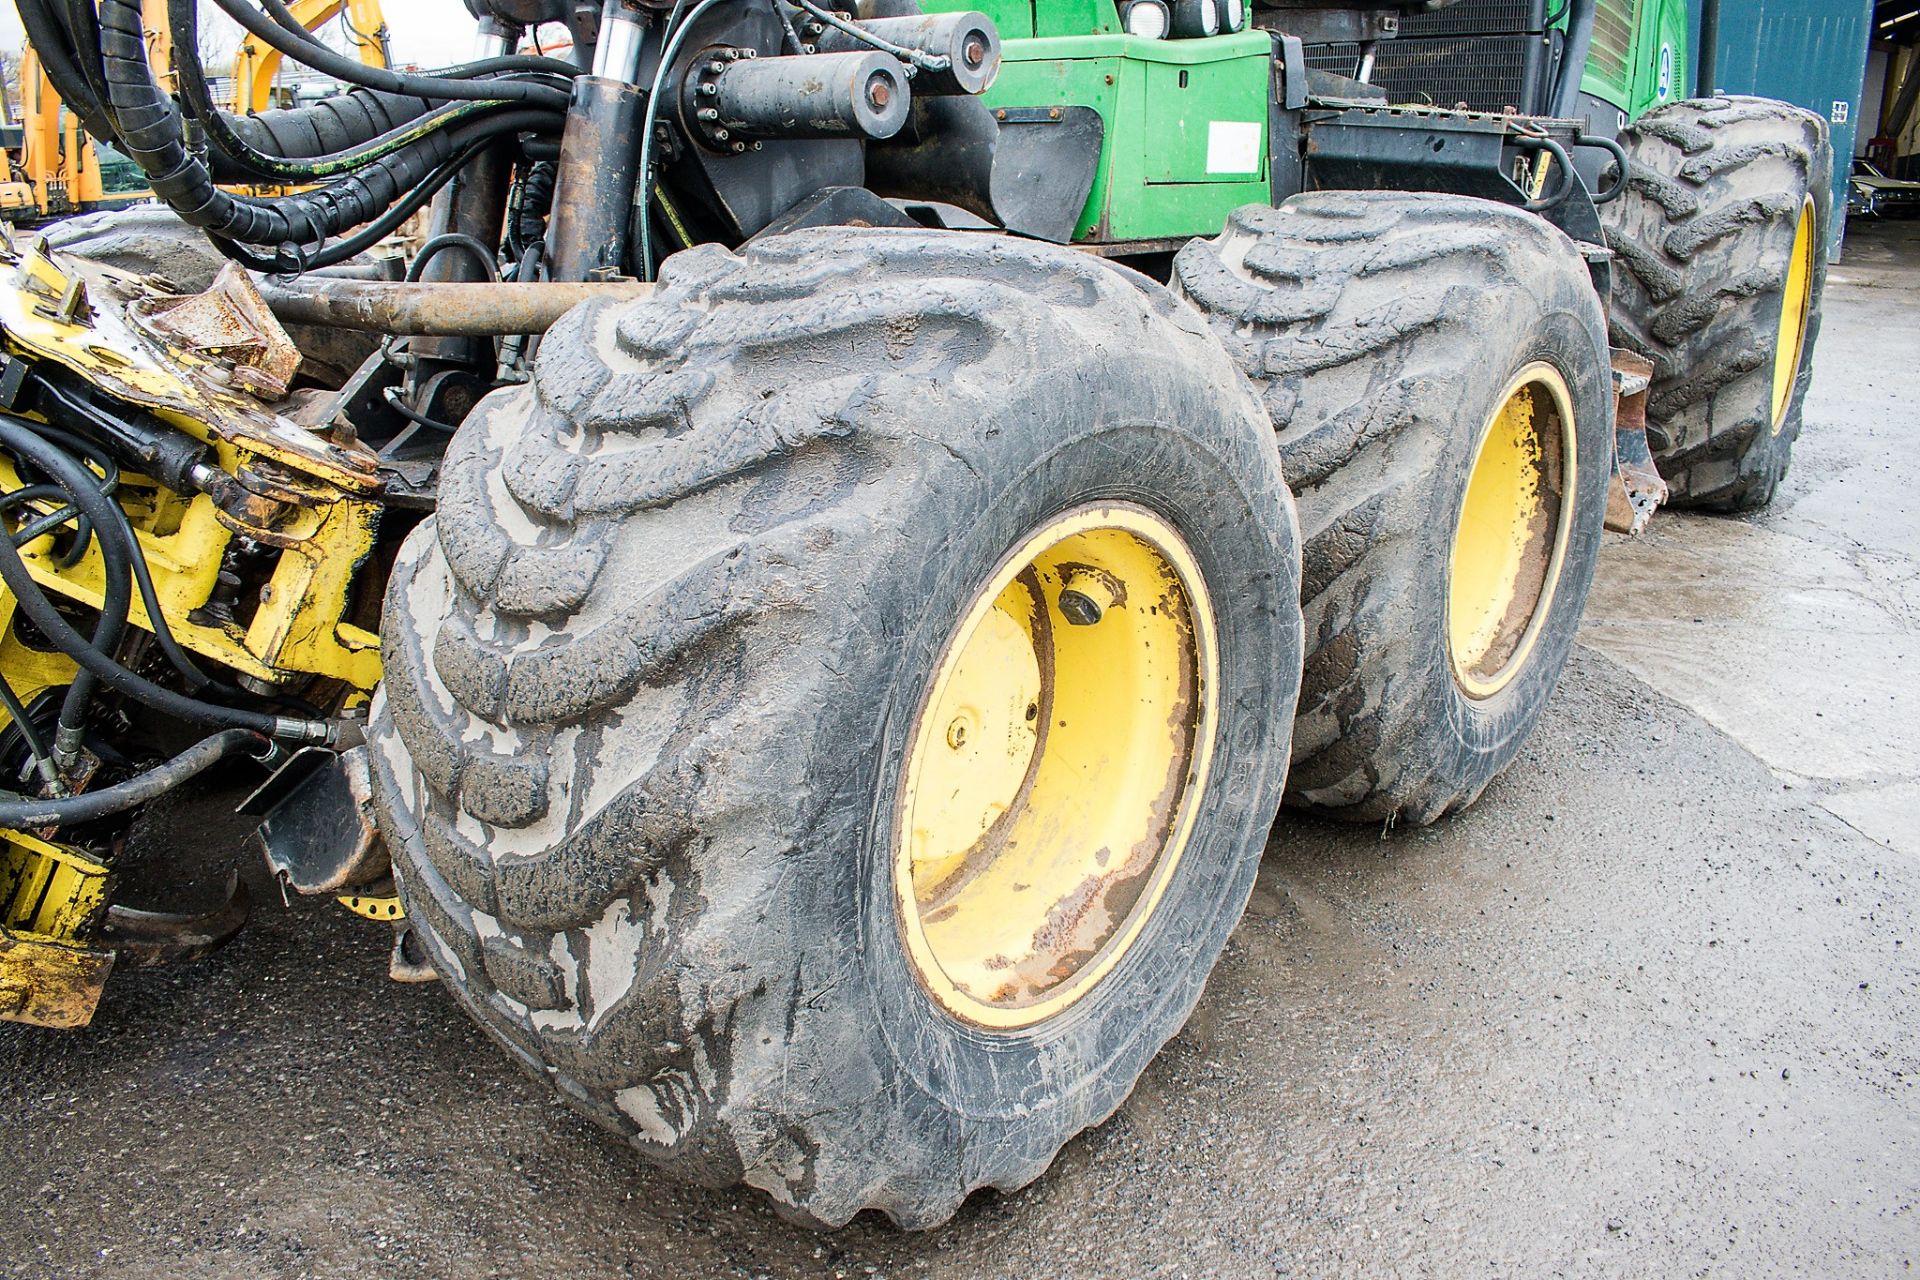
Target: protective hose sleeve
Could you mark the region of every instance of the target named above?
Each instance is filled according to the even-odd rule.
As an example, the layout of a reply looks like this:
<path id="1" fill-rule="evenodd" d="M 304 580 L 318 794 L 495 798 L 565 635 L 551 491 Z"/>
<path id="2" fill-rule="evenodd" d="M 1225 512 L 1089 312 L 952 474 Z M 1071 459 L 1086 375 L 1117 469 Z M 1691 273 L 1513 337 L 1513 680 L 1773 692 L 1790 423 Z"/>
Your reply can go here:
<path id="1" fill-rule="evenodd" d="M 173 758 L 122 783 L 77 796 L 43 800 L 0 800 L 0 827 L 29 828 L 76 824 L 119 813 L 159 797 L 224 759 L 244 751 L 256 751 L 267 744 L 264 736 L 245 729 L 228 729 L 213 734 Z"/>
<path id="2" fill-rule="evenodd" d="M 546 111 L 504 111 L 461 126 L 432 132 L 411 145 L 319 190 L 288 197 L 265 199 L 232 195 L 216 187 L 210 169 L 186 149 L 173 103 L 153 83 L 145 60 L 142 24 L 138 0 L 102 0 L 100 11 L 104 65 L 114 108 L 120 119 L 122 145 L 147 175 L 154 191 L 186 221 L 226 240 L 260 244 L 311 244 L 374 219 L 477 136 L 554 124 L 558 119 Z"/>
<path id="3" fill-rule="evenodd" d="M 435 107 L 427 98 L 362 89 L 356 89 L 305 107 L 271 110 L 244 117 L 223 113 L 224 122 L 247 146 L 269 155 L 289 159 L 307 159 L 347 151 L 421 118 Z M 215 173 L 220 180 L 226 180 L 225 173 Z"/>
<path id="4" fill-rule="evenodd" d="M 62 27 L 47 7 L 46 0 L 18 0 L 18 7 L 27 37 L 38 54 L 49 79 L 65 104 L 77 115 L 88 135 L 110 140 L 118 135 L 106 113 L 105 106 L 95 95 L 73 59 L 73 52 Z M 23 91 L 30 91 L 30 86 L 23 86 Z"/>

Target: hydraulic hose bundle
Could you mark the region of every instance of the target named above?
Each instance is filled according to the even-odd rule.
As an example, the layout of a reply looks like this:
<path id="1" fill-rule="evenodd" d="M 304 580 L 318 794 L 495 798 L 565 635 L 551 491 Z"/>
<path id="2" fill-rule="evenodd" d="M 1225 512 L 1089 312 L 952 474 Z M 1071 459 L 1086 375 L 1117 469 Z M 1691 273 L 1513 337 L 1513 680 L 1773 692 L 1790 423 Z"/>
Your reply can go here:
<path id="1" fill-rule="evenodd" d="M 79 0 L 20 0 L 21 15 L 51 80 L 89 132 L 114 142 L 143 169 L 154 191 L 188 222 L 207 231 L 228 254 L 257 269 L 299 270 L 342 262 L 380 239 L 433 196 L 475 153 L 516 135 L 555 135 L 564 123 L 573 64 L 543 57 L 503 56 L 423 75 L 367 67 L 330 49 L 302 27 L 281 0 L 217 0 L 218 5 L 255 37 L 287 56 L 354 85 L 348 94 L 308 107 L 239 118 L 217 108 L 196 58 L 179 59 L 180 104 L 159 88 L 147 64 L 140 0 Z M 168 0 L 169 23 L 175 48 L 198 48 L 197 0 Z M 253 196 L 224 191 L 216 183 L 262 181 L 325 184 L 290 196 Z M 181 109 L 200 127 L 206 154 L 189 146 Z M 242 245 L 273 246 L 272 256 L 249 253 Z M 358 227 L 346 240 L 328 241 Z"/>
<path id="2" fill-rule="evenodd" d="M 11 459 L 24 484 L 0 497 L 0 578 L 33 628 L 79 667 L 62 696 L 51 747 L 11 687 L 0 679 L 0 703 L 32 756 L 36 772 L 52 799 L 0 799 L 0 826 L 37 826 L 86 821 L 134 807 L 241 749 L 261 752 L 273 737 L 309 742 L 330 740 L 333 727 L 324 722 L 271 715 L 206 700 L 203 695 L 239 696 L 239 692 L 209 678 L 182 649 L 168 627 L 140 541 L 114 493 L 120 479 L 120 451 L 98 439 L 10 413 L 0 413 L 0 450 Z M 88 716 L 102 686 L 173 718 L 221 730 L 178 757 L 114 786 L 76 796 L 59 795 L 83 748 Z M 70 525 L 72 540 L 60 562 L 69 565 L 97 546 L 102 566 L 103 597 L 91 635 L 82 634 L 32 576 L 21 549 Z M 137 590 L 159 649 L 187 693 L 155 682 L 123 665 L 117 656 L 128 631 L 130 602 Z M 80 395 L 34 374 L 34 386 L 44 408 L 57 408 L 77 424 L 86 422 L 87 404 Z M 54 505 L 53 510 L 40 515 L 27 504 Z"/>

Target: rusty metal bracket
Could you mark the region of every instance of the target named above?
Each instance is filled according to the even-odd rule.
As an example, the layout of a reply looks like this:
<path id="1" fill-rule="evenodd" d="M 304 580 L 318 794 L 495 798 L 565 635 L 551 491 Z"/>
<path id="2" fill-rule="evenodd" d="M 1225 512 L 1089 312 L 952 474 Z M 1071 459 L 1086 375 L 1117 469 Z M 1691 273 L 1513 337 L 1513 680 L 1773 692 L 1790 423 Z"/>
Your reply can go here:
<path id="1" fill-rule="evenodd" d="M 285 395 L 302 359 L 300 353 L 268 306 L 249 274 L 235 262 L 224 265 L 204 292 L 178 297 L 140 297 L 128 306 L 129 317 L 152 336 L 186 348 L 202 356 L 230 363 L 234 384 L 269 400 Z"/>
<path id="2" fill-rule="evenodd" d="M 1669 490 L 1653 461 L 1647 439 L 1647 402 L 1653 368 L 1651 361 L 1631 351 L 1613 347 L 1611 361 L 1616 404 L 1614 466 L 1609 485 L 1605 527 L 1614 532 L 1637 534 L 1643 531 L 1657 507 L 1666 501 Z"/>
<path id="3" fill-rule="evenodd" d="M 361 746 L 338 754 L 322 749 L 302 749 L 242 809 L 265 809 L 264 820 L 251 838 L 278 883 L 304 894 L 348 894 L 352 889 L 374 883 L 387 875 L 391 865 L 375 821 L 367 748 Z"/>
<path id="4" fill-rule="evenodd" d="M 236 873 L 229 876 L 225 901 L 218 907 L 204 913 L 178 913 L 133 909 L 115 904 L 108 909 L 100 941 L 102 946 L 111 948 L 125 964 L 145 966 L 199 959 L 223 946 L 237 934 L 250 916 L 250 897 Z"/>

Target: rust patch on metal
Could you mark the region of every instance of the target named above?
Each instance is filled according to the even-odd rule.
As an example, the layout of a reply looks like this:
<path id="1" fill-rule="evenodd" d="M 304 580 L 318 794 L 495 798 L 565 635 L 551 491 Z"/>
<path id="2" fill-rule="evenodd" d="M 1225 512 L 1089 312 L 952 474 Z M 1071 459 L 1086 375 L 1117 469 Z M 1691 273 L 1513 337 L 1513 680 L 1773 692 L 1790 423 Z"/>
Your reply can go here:
<path id="1" fill-rule="evenodd" d="M 231 261 L 221 268 L 209 287 L 201 293 L 177 297 L 148 296 L 135 299 L 128 307 L 129 319 L 161 340 L 228 366 L 233 385 L 268 400 L 285 395 L 300 364 L 302 356 L 267 305 L 247 271 Z"/>
<path id="2" fill-rule="evenodd" d="M 1647 439 L 1647 403 L 1653 369 L 1651 361 L 1629 350 L 1612 348 L 1612 366 L 1616 408 L 1616 425 L 1613 473 L 1609 483 L 1605 527 L 1614 532 L 1637 534 L 1643 531 L 1657 507 L 1666 501 L 1669 490 L 1653 461 Z"/>
<path id="3" fill-rule="evenodd" d="M 20 937 L 0 928 L 0 1019 L 59 1029 L 83 1028 L 90 1022 L 115 958 L 113 953 Z"/>

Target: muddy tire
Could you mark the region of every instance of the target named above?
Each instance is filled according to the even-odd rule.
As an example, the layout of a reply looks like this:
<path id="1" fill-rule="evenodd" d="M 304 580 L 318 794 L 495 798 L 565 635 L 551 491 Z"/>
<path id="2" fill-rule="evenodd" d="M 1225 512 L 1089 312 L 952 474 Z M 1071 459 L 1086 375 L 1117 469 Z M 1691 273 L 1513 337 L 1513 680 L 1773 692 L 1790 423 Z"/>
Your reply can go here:
<path id="1" fill-rule="evenodd" d="M 203 233 L 182 221 L 169 207 L 139 205 L 104 211 L 56 222 L 43 231 L 52 249 L 143 276 L 158 275 L 183 292 L 205 290 L 228 260 Z M 329 390 L 340 386 L 378 346 L 378 336 L 339 328 L 287 325 L 287 333 L 302 354 L 301 376 Z"/>
<path id="2" fill-rule="evenodd" d="M 1543 709 L 1569 653 L 1597 556 L 1611 453 L 1608 357 L 1601 311 L 1578 250 L 1557 229 L 1509 207 L 1456 196 L 1326 192 L 1241 209 L 1216 241 L 1191 243 L 1175 257 L 1176 286 L 1200 307 L 1265 398 L 1301 518 L 1307 648 L 1287 796 L 1290 805 L 1352 820 L 1425 823 L 1472 802 L 1513 757 Z M 1476 460 L 1515 379 L 1532 366 L 1549 371 L 1574 419 L 1537 486 L 1558 515 L 1541 530 L 1544 571 L 1528 584 L 1517 566 L 1514 600 L 1535 606 L 1496 623 L 1492 644 L 1509 647 L 1498 681 L 1473 674 L 1490 659 L 1453 657 L 1485 641 L 1479 630 L 1456 646 L 1453 618 L 1456 544 Z"/>
<path id="3" fill-rule="evenodd" d="M 1631 162 L 1631 180 L 1621 198 L 1602 208 L 1609 242 L 1616 254 L 1612 304 L 1613 341 L 1655 362 L 1648 412 L 1654 457 L 1676 506 L 1735 512 L 1765 506 L 1786 474 L 1801 421 L 1819 326 L 1830 220 L 1832 155 L 1825 123 L 1809 110 L 1750 96 L 1681 101 L 1650 112 L 1621 134 Z"/>
<path id="4" fill-rule="evenodd" d="M 1048 246 L 937 232 L 833 229 L 675 255 L 645 303 L 583 305 L 542 342 L 533 384 L 486 397 L 450 443 L 437 515 L 407 539 L 390 582 L 383 637 L 388 676 L 373 715 L 377 789 L 403 898 L 433 962 L 466 1008 L 517 1060 L 655 1162 L 699 1184 L 761 1187 L 790 1218 L 833 1226 L 870 1207 L 911 1228 L 943 1222 L 975 1187 L 1017 1188 L 1041 1174 L 1066 1139 L 1109 1116 L 1190 1010 L 1246 899 L 1280 795 L 1300 659 L 1295 521 L 1264 414 L 1198 317 L 1151 281 Z M 982 600 L 1040 590 L 1029 626 L 1088 638 L 1189 616 L 1146 661 L 1200 652 L 1201 616 L 1218 658 L 1203 717 L 1177 680 L 1157 731 L 1192 767 L 1165 775 L 1187 835 L 1139 878 L 1134 908 L 1071 1005 L 1035 1022 L 1003 991 L 942 985 L 916 949 L 921 866 L 916 792 L 922 752 L 1015 741 L 1022 716 L 941 725 L 945 680 Z M 997 596 L 987 590 L 1020 567 L 1032 534 L 1084 521 L 1145 529 L 1189 549 L 1192 590 L 1143 592 L 1094 570 L 1067 618 L 1067 591 L 1037 559 Z M 1089 742 L 1062 702 L 1065 674 L 1026 706 L 1025 731 Z M 1124 905 L 1092 871 L 1070 928 Z M 1007 814 L 1030 812 L 1050 783 L 1036 762 Z M 993 819 L 975 848 L 990 863 L 1008 829 Z M 968 996 L 1001 1010 L 960 1016 Z"/>

